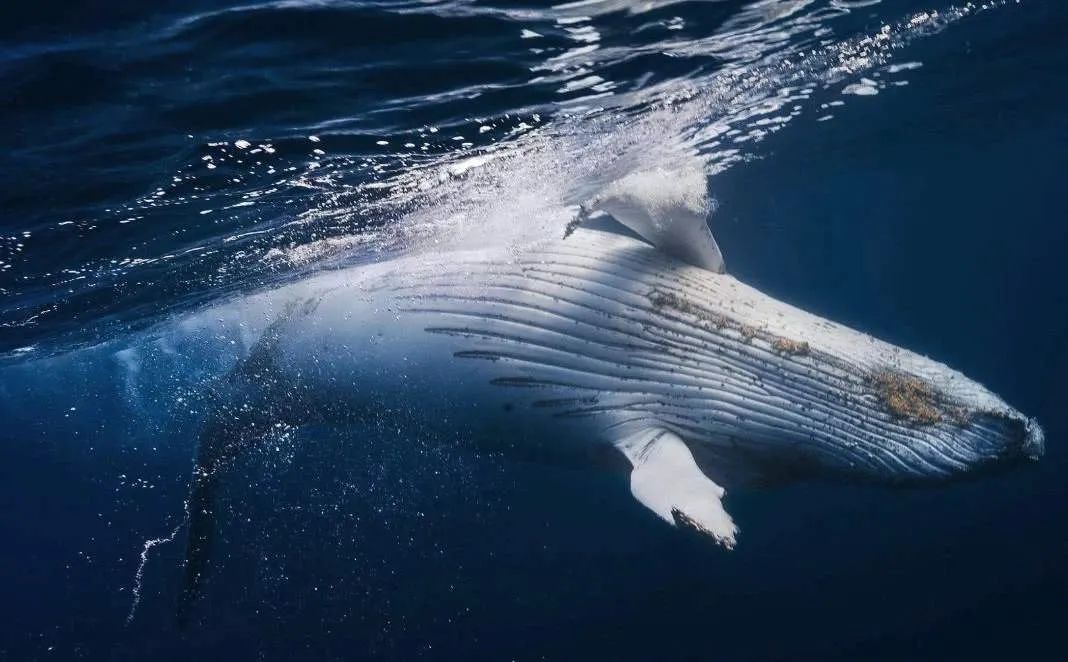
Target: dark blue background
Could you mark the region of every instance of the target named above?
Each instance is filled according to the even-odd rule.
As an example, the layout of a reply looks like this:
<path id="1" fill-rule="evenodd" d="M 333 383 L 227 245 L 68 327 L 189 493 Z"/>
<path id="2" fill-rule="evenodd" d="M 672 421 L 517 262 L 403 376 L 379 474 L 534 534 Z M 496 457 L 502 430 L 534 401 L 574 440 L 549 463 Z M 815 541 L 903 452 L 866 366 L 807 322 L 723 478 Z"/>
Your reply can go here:
<path id="1" fill-rule="evenodd" d="M 140 543 L 174 524 L 191 460 L 195 418 L 174 404 L 182 383 L 162 366 L 144 366 L 133 415 L 123 374 L 102 350 L 7 366 L 0 373 L 0 567 L 5 568 L 0 656 L 12 659 L 358 659 L 367 657 L 489 659 L 976 659 L 1055 657 L 1068 609 L 1067 387 L 1068 333 L 1063 271 L 1068 243 L 1065 197 L 1068 11 L 1058 2 L 1029 2 L 985 15 L 910 45 L 907 58 L 924 62 L 907 87 L 852 101 L 827 123 L 808 116 L 762 145 L 761 158 L 712 178 L 720 209 L 711 222 L 733 273 L 774 296 L 945 361 L 984 383 L 1046 427 L 1048 452 L 1040 463 L 937 488 L 889 489 L 811 483 L 729 495 L 728 507 L 743 530 L 738 549 L 729 554 L 672 531 L 632 502 L 624 479 L 611 473 L 535 465 L 420 441 L 400 430 L 303 430 L 288 446 L 289 462 L 258 454 L 238 469 L 224 496 L 227 509 L 218 563 L 192 626 L 180 633 L 172 620 L 181 546 L 162 547 L 147 568 L 144 602 L 132 626 L 123 627 Z M 484 80 L 525 80 L 525 51 L 504 38 L 498 19 L 386 16 L 367 5 L 294 15 L 275 8 L 172 30 L 188 4 L 40 3 L 3 9 L 1 195 L 4 234 L 44 233 L 57 218 L 95 217 L 164 181 L 209 141 L 251 133 L 284 142 L 313 131 L 317 121 L 346 114 L 354 153 L 373 150 L 371 135 L 431 122 L 446 124 L 551 102 L 537 87 L 450 105 L 421 104 L 368 116 L 389 101 Z M 113 235 L 47 236 L 3 280 L 6 320 L 64 294 L 59 312 L 34 327 L 3 327 L 5 348 L 40 342 L 110 317 L 132 320 L 186 307 L 263 278 L 205 283 L 196 265 L 154 273 L 112 290 L 105 281 L 69 297 L 45 274 L 138 245 L 180 243 L 180 233 L 212 233 L 186 210 Z M 683 3 L 664 10 L 709 31 L 735 8 Z M 857 30 L 904 15 L 916 3 L 890 2 L 857 19 Z M 131 489 L 121 476 L 150 476 L 155 488 Z M 675 77 L 671 62 L 643 62 L 639 67 Z M 636 19 L 610 14 L 623 40 Z"/>

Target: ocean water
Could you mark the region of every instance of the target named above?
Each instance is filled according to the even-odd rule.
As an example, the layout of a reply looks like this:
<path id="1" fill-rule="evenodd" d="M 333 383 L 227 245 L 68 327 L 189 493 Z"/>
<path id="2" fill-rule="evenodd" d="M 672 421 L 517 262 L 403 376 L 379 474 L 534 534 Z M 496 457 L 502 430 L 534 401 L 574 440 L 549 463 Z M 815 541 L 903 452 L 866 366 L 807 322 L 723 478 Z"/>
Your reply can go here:
<path id="1" fill-rule="evenodd" d="M 1033 659 L 1059 657 L 1068 609 L 1068 411 L 1068 316 L 1065 312 L 1068 6 L 1052 1 L 770 0 L 743 2 L 585 0 L 561 5 L 468 1 L 44 2 L 7 5 L 0 14 L 0 384 L 0 567 L 5 568 L 0 660 L 233 659 L 237 660 L 452 659 L 527 660 Z M 520 246 L 558 234 L 581 200 L 609 180 L 643 168 L 670 167 L 680 146 L 699 155 L 705 189 L 718 203 L 708 219 L 733 274 L 777 298 L 946 362 L 974 377 L 1043 424 L 1048 448 L 1040 462 L 937 487 L 888 488 L 813 481 L 731 492 L 728 508 L 743 530 L 736 550 L 728 552 L 668 528 L 635 504 L 619 475 L 428 441 L 399 422 L 358 429 L 318 426 L 286 431 L 233 469 L 224 489 L 220 533 L 204 595 L 184 628 L 175 619 L 183 552 L 182 513 L 207 391 L 249 347 L 248 336 L 183 334 L 190 314 L 319 272 L 437 247 Z"/>

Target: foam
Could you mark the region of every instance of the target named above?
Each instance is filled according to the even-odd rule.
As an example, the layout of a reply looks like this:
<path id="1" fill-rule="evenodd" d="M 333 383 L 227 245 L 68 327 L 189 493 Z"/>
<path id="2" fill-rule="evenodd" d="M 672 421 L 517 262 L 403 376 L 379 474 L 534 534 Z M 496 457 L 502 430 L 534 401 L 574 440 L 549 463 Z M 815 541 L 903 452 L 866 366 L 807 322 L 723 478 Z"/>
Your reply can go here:
<path id="1" fill-rule="evenodd" d="M 221 228 L 216 235 L 192 237 L 193 253 L 171 245 L 153 254 L 153 245 L 137 246 L 130 255 L 76 266 L 87 287 L 119 287 L 139 281 L 138 269 L 172 260 L 175 274 L 214 274 L 203 287 L 224 290 L 258 281 L 257 264 L 270 266 L 278 277 L 299 277 L 318 259 L 331 259 L 346 246 L 359 253 L 400 250 L 433 251 L 486 245 L 519 247 L 559 237 L 579 206 L 616 180 L 642 187 L 641 178 L 625 179 L 636 172 L 702 172 L 707 185 L 682 175 L 694 197 L 716 192 L 716 175 L 767 154 L 763 144 L 806 115 L 823 122 L 841 101 L 814 102 L 823 90 L 838 90 L 844 97 L 904 92 L 906 81 L 877 78 L 919 69 L 920 63 L 903 58 L 910 41 L 938 33 L 959 20 L 1007 5 L 1001 0 L 909 14 L 847 39 L 834 38 L 835 19 L 861 7 L 856 3 L 758 2 L 741 9 L 714 34 L 704 37 L 682 36 L 650 45 L 668 57 L 714 57 L 722 64 L 713 71 L 660 80 L 653 77 L 613 80 L 618 63 L 642 54 L 643 45 L 623 46 L 600 38 L 601 16 L 624 10 L 633 14 L 670 3 L 608 0 L 579 7 L 516 10 L 511 17 L 529 27 L 555 23 L 553 40 L 566 39 L 565 46 L 548 46 L 530 70 L 551 95 L 549 106 L 512 110 L 500 115 L 423 126 L 390 128 L 389 135 L 368 136 L 378 146 L 373 154 L 351 154 L 329 120 L 289 137 L 250 137 L 197 145 L 187 164 L 137 200 L 106 210 L 107 216 L 54 226 L 53 232 L 85 232 L 106 223 L 125 224 L 154 219 L 148 213 L 203 215 Z M 22 258 L 23 239 L 0 237 L 0 271 L 10 271 Z M 481 91 L 468 88 L 421 100 L 427 107 Z M 58 292 L 69 279 L 65 275 L 45 274 L 42 284 Z M 35 316 L 29 314 L 6 325 L 35 324 Z M 464 11 L 500 13 L 512 11 L 479 6 Z M 368 235 L 368 241 L 352 242 L 350 236 Z"/>

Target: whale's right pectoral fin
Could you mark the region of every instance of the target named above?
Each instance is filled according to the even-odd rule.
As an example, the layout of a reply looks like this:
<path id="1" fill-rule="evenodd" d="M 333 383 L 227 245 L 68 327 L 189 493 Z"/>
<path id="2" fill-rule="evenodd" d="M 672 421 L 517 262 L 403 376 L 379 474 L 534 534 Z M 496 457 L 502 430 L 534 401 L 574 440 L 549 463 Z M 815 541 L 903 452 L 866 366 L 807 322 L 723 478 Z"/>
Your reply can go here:
<path id="1" fill-rule="evenodd" d="M 630 480 L 632 493 L 637 500 L 667 522 L 679 528 L 688 528 L 710 537 L 729 550 L 734 547 L 738 530 L 729 514 L 724 510 L 722 502 L 725 490 L 703 474 L 683 440 L 668 430 L 654 428 L 641 431 L 619 440 L 615 444 L 633 464 Z"/>

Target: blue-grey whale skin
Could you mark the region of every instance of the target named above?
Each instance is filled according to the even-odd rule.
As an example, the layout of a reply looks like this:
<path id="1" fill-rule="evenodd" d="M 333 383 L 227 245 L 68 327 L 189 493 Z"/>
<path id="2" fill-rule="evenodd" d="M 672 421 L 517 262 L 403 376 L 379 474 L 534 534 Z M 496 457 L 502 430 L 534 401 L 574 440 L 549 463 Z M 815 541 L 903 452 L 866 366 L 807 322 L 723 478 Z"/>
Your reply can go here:
<path id="1" fill-rule="evenodd" d="M 724 489 L 763 473 L 844 476 L 891 482 L 944 479 L 996 463 L 1042 455 L 1042 428 L 982 386 L 943 364 L 779 302 L 715 269 L 690 265 L 638 238 L 580 228 L 566 238 L 519 250 L 460 251 L 418 256 L 336 272 L 236 302 L 238 316 L 264 329 L 247 357 L 228 378 L 220 405 L 204 426 L 188 509 L 190 520 L 185 608 L 197 592 L 212 531 L 212 495 L 228 461 L 278 423 L 337 422 L 377 416 L 413 416 L 476 443 L 518 447 L 534 445 L 562 453 L 582 453 L 595 446 L 618 449 L 631 465 L 631 490 L 637 500 L 670 524 L 691 527 L 732 548 L 738 531 L 722 504 Z"/>

